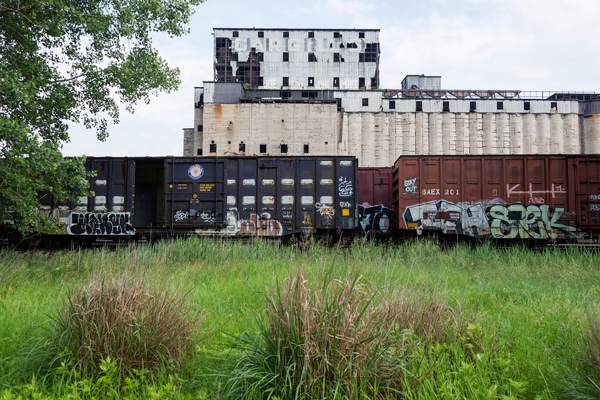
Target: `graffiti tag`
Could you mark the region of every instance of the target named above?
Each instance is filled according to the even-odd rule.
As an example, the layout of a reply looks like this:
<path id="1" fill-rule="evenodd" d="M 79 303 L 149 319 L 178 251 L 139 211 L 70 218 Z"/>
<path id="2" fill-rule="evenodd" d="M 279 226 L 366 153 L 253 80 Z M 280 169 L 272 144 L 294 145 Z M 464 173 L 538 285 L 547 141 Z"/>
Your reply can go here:
<path id="1" fill-rule="evenodd" d="M 419 235 L 425 229 L 441 230 L 444 234 L 462 234 L 475 237 L 481 237 L 488 236 L 490 232 L 488 222 L 483 204 L 479 202 L 473 204 L 465 203 L 461 203 L 457 204 L 446 200 L 439 200 L 414 205 L 406 208 L 403 217 L 406 227 L 410 229 L 416 229 Z"/>
<path id="2" fill-rule="evenodd" d="M 131 221 L 131 213 L 127 212 L 121 213 L 100 213 L 78 212 L 72 212 L 69 218 L 67 229 L 67 233 L 73 235 L 132 235 L 135 233 Z"/>
<path id="3" fill-rule="evenodd" d="M 349 197 L 353 195 L 353 191 L 352 182 L 347 180 L 345 177 L 340 177 L 339 180 L 338 188 L 339 196 L 342 197 Z"/>
<path id="4" fill-rule="evenodd" d="M 575 236 L 576 232 L 576 228 L 572 226 L 562 224 L 558 222 L 565 211 L 563 207 L 551 208 L 547 205 L 525 205 L 518 203 L 514 203 L 509 205 L 494 205 L 489 208 L 491 235 L 496 238 L 509 239 L 517 238 L 552 239 L 567 236 Z"/>
<path id="5" fill-rule="evenodd" d="M 404 192 L 403 194 L 412 197 L 417 195 L 418 193 L 417 176 L 415 173 L 415 175 L 405 178 L 403 182 Z"/>
<path id="6" fill-rule="evenodd" d="M 386 233 L 389 229 L 392 218 L 392 214 L 389 208 L 379 204 L 380 205 L 370 206 L 358 205 L 358 217 L 360 225 L 363 230 L 378 230 Z"/>
<path id="7" fill-rule="evenodd" d="M 600 204 L 598 203 L 590 203 L 590 211 L 600 211 Z"/>
<path id="8" fill-rule="evenodd" d="M 340 201 L 339 204 L 340 207 L 343 208 L 349 208 L 351 207 L 351 203 L 350 202 Z"/>
<path id="9" fill-rule="evenodd" d="M 544 198 L 539 196 L 541 194 L 550 194 L 552 198 L 556 198 L 556 194 L 565 194 L 566 192 L 562 185 L 558 185 L 552 184 L 550 190 L 533 190 L 532 183 L 529 183 L 529 186 L 528 190 L 517 190 L 521 184 L 517 184 L 511 187 L 508 183 L 506 186 L 507 197 L 515 195 L 527 195 L 528 203 L 539 204 L 545 204 Z"/>
<path id="10" fill-rule="evenodd" d="M 259 216 L 256 214 L 251 214 L 249 220 L 240 220 L 240 233 L 244 235 L 269 236 L 282 236 L 283 230 L 281 223 L 277 219 L 272 219 L 270 213 L 263 213 Z"/>
<path id="11" fill-rule="evenodd" d="M 600 200 L 600 194 L 593 194 L 589 196 L 589 199 L 592 200 Z"/>
<path id="12" fill-rule="evenodd" d="M 176 211 L 173 217 L 174 221 L 179 222 L 187 220 L 189 217 L 189 212 L 180 210 L 179 210 L 177 211 Z"/>
<path id="13" fill-rule="evenodd" d="M 211 211 L 202 211 L 200 215 L 200 219 L 205 223 L 215 223 L 216 221 L 216 219 L 214 215 Z"/>
<path id="14" fill-rule="evenodd" d="M 316 202 L 315 207 L 320 214 L 322 216 L 328 219 L 333 217 L 335 213 L 333 206 L 326 204 L 317 203 Z"/>

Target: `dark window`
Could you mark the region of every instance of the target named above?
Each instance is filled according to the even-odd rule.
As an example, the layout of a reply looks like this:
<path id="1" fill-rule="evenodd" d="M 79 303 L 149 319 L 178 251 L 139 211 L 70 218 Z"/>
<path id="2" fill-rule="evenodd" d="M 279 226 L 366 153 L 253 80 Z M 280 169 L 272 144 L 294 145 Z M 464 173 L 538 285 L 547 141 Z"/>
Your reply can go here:
<path id="1" fill-rule="evenodd" d="M 314 53 L 310 52 L 312 53 L 308 53 L 308 61 L 311 62 L 316 62 L 317 60 L 317 59 Z"/>
<path id="2" fill-rule="evenodd" d="M 308 80 L 308 86 L 310 87 L 314 86 L 314 77 L 309 77 Z"/>
<path id="3" fill-rule="evenodd" d="M 334 53 L 333 61 L 336 62 L 340 62 L 340 53 Z"/>
<path id="4" fill-rule="evenodd" d="M 198 132 L 203 132 L 203 124 L 202 126 L 201 124 L 197 126 Z"/>
<path id="5" fill-rule="evenodd" d="M 557 102 L 551 102 L 551 109 L 552 109 L 556 110 L 557 108 Z"/>
<path id="6" fill-rule="evenodd" d="M 525 111 L 529 111 L 530 109 L 530 102 L 526 101 L 525 103 L 524 101 L 524 109 Z"/>
<path id="7" fill-rule="evenodd" d="M 267 145 L 265 144 L 260 144 L 260 153 L 266 153 L 267 151 Z"/>
<path id="8" fill-rule="evenodd" d="M 364 77 L 360 77 L 359 80 L 359 85 L 358 83 L 359 88 L 364 88 L 365 86 L 365 79 Z"/>
<path id="9" fill-rule="evenodd" d="M 333 35 L 334 38 L 340 38 L 340 33 L 338 32 L 334 32 Z"/>
<path id="10" fill-rule="evenodd" d="M 365 38 L 365 33 L 363 32 L 359 32 L 359 33 L 358 37 L 361 38 Z"/>
<path id="11" fill-rule="evenodd" d="M 239 32 L 237 31 L 233 31 L 232 36 L 237 38 L 238 36 L 239 38 Z"/>
<path id="12" fill-rule="evenodd" d="M 280 91 L 280 97 L 283 99 L 287 99 L 291 97 L 291 91 Z"/>
<path id="13" fill-rule="evenodd" d="M 339 87 L 340 85 L 339 81 L 339 77 L 334 77 L 333 80 L 333 86 L 335 87 Z"/>
<path id="14" fill-rule="evenodd" d="M 258 33 L 258 37 L 260 38 L 264 37 L 264 33 L 263 31 L 259 31 Z"/>
<path id="15" fill-rule="evenodd" d="M 209 149 L 211 153 L 216 153 L 217 149 L 217 145 L 215 143 L 211 143 L 209 147 L 210 147 Z"/>
<path id="16" fill-rule="evenodd" d="M 283 33 L 283 37 L 285 38 L 289 38 L 289 33 L 288 31 L 284 31 Z"/>
<path id="17" fill-rule="evenodd" d="M 314 38 L 314 32 L 308 32 L 308 38 Z"/>
<path id="18" fill-rule="evenodd" d="M 497 101 L 497 110 L 503 110 L 503 102 L 499 101 L 498 103 Z"/>
<path id="19" fill-rule="evenodd" d="M 289 52 L 284 52 L 283 55 L 283 62 L 289 62 Z"/>
<path id="20" fill-rule="evenodd" d="M 304 154 L 308 154 L 309 152 L 309 144 L 304 144 L 303 147 L 303 152 Z"/>
<path id="21" fill-rule="evenodd" d="M 243 141 L 239 143 L 239 152 L 245 152 L 246 150 L 246 145 Z"/>
<path id="22" fill-rule="evenodd" d="M 366 44 L 365 55 L 365 62 L 377 62 L 378 57 L 379 53 L 379 43 L 368 43 Z"/>
<path id="23" fill-rule="evenodd" d="M 394 100 L 390 100 L 389 103 L 389 109 L 395 109 L 395 102 Z"/>
<path id="24" fill-rule="evenodd" d="M 202 149 L 200 148 L 198 149 L 197 150 L 197 155 L 201 156 L 202 154 Z"/>
<path id="25" fill-rule="evenodd" d="M 285 86 L 289 86 L 289 77 L 283 77 L 283 80 L 282 85 Z"/>
<path id="26" fill-rule="evenodd" d="M 476 112 L 477 108 L 476 106 L 476 102 L 475 101 L 471 101 L 470 104 L 470 112 Z"/>
<path id="27" fill-rule="evenodd" d="M 263 86 L 263 77 L 258 77 L 257 84 L 259 86 Z"/>
<path id="28" fill-rule="evenodd" d="M 367 98 L 362 98 L 362 106 L 368 106 L 369 104 L 369 99 Z"/>
<path id="29" fill-rule="evenodd" d="M 416 101 L 416 111 L 418 112 L 422 112 L 423 110 L 422 105 L 422 101 Z"/>
<path id="30" fill-rule="evenodd" d="M 317 97 L 317 91 L 302 91 L 302 98 L 316 99 Z"/>
<path id="31" fill-rule="evenodd" d="M 365 62 L 365 53 L 359 53 L 359 62 Z"/>
<path id="32" fill-rule="evenodd" d="M 229 47 L 230 39 L 226 38 L 217 37 L 216 39 L 216 43 L 215 44 L 217 49 Z"/>
<path id="33" fill-rule="evenodd" d="M 377 79 L 376 77 L 372 77 L 371 80 L 371 89 L 377 89 Z"/>
<path id="34" fill-rule="evenodd" d="M 280 147 L 281 149 L 281 153 L 287 153 L 288 151 L 288 145 L 286 144 L 281 144 Z"/>
<path id="35" fill-rule="evenodd" d="M 258 59 L 260 62 L 264 61 L 264 53 L 260 52 L 262 53 L 258 53 Z"/>
<path id="36" fill-rule="evenodd" d="M 449 102 L 447 101 L 443 101 L 443 112 L 447 112 L 451 111 L 449 109 Z"/>

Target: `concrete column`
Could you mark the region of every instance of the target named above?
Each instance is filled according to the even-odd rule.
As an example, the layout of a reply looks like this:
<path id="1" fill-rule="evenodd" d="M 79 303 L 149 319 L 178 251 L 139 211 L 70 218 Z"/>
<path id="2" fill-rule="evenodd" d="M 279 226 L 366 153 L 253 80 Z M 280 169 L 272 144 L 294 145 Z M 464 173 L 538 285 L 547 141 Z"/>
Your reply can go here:
<path id="1" fill-rule="evenodd" d="M 550 154 L 550 114 L 538 114 L 536 120 L 537 124 L 537 142 L 538 146 L 536 154 Z"/>
<path id="2" fill-rule="evenodd" d="M 422 112 L 417 112 L 415 116 L 415 154 L 418 155 L 427 154 L 428 142 L 426 136 L 425 137 L 426 131 L 425 127 L 426 123 L 426 114 Z"/>
<path id="3" fill-rule="evenodd" d="M 523 148 L 524 154 L 536 154 L 537 144 L 536 122 L 536 118 L 535 114 L 530 113 L 524 115 L 524 123 Z"/>
<path id="4" fill-rule="evenodd" d="M 565 154 L 580 154 L 585 151 L 582 147 L 583 136 L 582 132 L 581 127 L 584 124 L 579 122 L 586 120 L 584 118 L 575 114 L 568 114 L 565 118 L 564 122 L 565 130 Z"/>
<path id="5" fill-rule="evenodd" d="M 442 113 L 442 133 L 441 131 L 442 139 L 442 154 L 448 155 L 452 155 L 456 154 L 456 138 L 455 113 L 445 112 L 447 113 Z"/>
<path id="6" fill-rule="evenodd" d="M 524 139 L 523 130 L 523 115 L 519 114 L 515 114 L 510 117 L 510 133 L 509 131 L 510 139 L 510 154 L 524 154 L 524 148 L 523 137 Z"/>
<path id="7" fill-rule="evenodd" d="M 583 150 L 584 154 L 596 154 L 600 153 L 600 114 L 591 114 L 590 116 L 586 116 L 583 120 Z"/>
<path id="8" fill-rule="evenodd" d="M 483 154 L 497 154 L 497 145 L 498 141 L 496 135 L 496 125 L 495 121 L 496 117 L 494 113 L 484 113 L 483 116 Z"/>
<path id="9" fill-rule="evenodd" d="M 428 124 L 429 150 L 429 154 L 436 155 L 443 155 L 443 142 L 442 121 L 442 117 L 441 113 L 437 112 L 428 113 Z"/>
<path id="10" fill-rule="evenodd" d="M 551 154 L 563 154 L 565 151 L 564 147 L 565 141 L 565 131 L 563 121 L 563 115 L 555 113 L 551 115 L 550 120 L 550 137 L 549 141 Z"/>
<path id="11" fill-rule="evenodd" d="M 498 143 L 497 148 L 497 154 L 510 154 L 510 118 L 509 114 L 505 113 L 501 113 L 497 115 L 496 122 L 497 139 Z"/>

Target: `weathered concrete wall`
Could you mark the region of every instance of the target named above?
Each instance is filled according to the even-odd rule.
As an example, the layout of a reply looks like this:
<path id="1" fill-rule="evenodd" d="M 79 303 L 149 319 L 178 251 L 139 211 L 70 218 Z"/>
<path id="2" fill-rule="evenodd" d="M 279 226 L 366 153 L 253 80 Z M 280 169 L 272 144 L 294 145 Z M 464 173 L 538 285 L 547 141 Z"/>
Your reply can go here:
<path id="1" fill-rule="evenodd" d="M 360 161 L 360 166 L 390 166 L 400 155 L 525 154 L 600 154 L 600 114 L 592 114 L 585 117 L 577 114 L 543 113 L 496 113 L 406 112 L 340 112 L 334 104 L 312 103 L 262 103 L 214 104 L 204 106 L 204 139 L 202 145 L 205 155 L 209 155 L 209 145 L 213 140 L 217 147 L 217 155 L 239 154 L 239 143 L 243 141 L 246 145 L 246 154 L 260 154 L 259 144 L 267 144 L 267 154 L 281 155 L 281 144 L 288 144 L 288 155 L 303 155 L 303 144 L 308 144 L 310 155 L 356 155 Z"/>

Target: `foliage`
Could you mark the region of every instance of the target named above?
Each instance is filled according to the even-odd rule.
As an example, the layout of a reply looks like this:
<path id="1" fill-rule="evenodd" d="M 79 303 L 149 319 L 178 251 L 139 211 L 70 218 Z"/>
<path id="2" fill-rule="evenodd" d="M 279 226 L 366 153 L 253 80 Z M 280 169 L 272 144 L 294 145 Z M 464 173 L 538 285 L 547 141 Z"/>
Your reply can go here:
<path id="1" fill-rule="evenodd" d="M 169 363 L 173 363 L 177 366 L 189 356 L 194 345 L 192 338 L 199 328 L 200 316 L 187 305 L 186 297 L 162 287 L 152 287 L 145 278 L 137 276 L 116 278 L 109 276 L 99 276 L 73 294 L 65 296 L 63 309 L 58 311 L 55 321 L 55 335 L 52 343 L 63 360 L 72 363 L 76 369 L 93 376 L 99 374 L 98 366 L 102 365 L 102 360 L 113 359 L 118 361 L 118 370 L 123 376 L 135 370 L 147 369 L 152 372 Z"/>
<path id="2" fill-rule="evenodd" d="M 12 209 L 21 219 L 20 225 L 27 230 L 36 218 L 34 199 L 38 190 L 47 190 L 61 198 L 65 187 L 75 188 L 85 177 L 81 159 L 61 160 L 60 149 L 63 143 L 69 140 L 68 122 L 81 123 L 89 129 L 95 129 L 100 140 L 107 138 L 107 120 L 119 123 L 119 102 L 131 113 L 138 100 L 148 102 L 151 95 L 178 88 L 180 70 L 168 66 L 153 47 L 152 36 L 156 32 L 174 36 L 185 34 L 193 8 L 204 0 L 7 0 L 0 3 L 0 160 L 0 210 Z"/>

